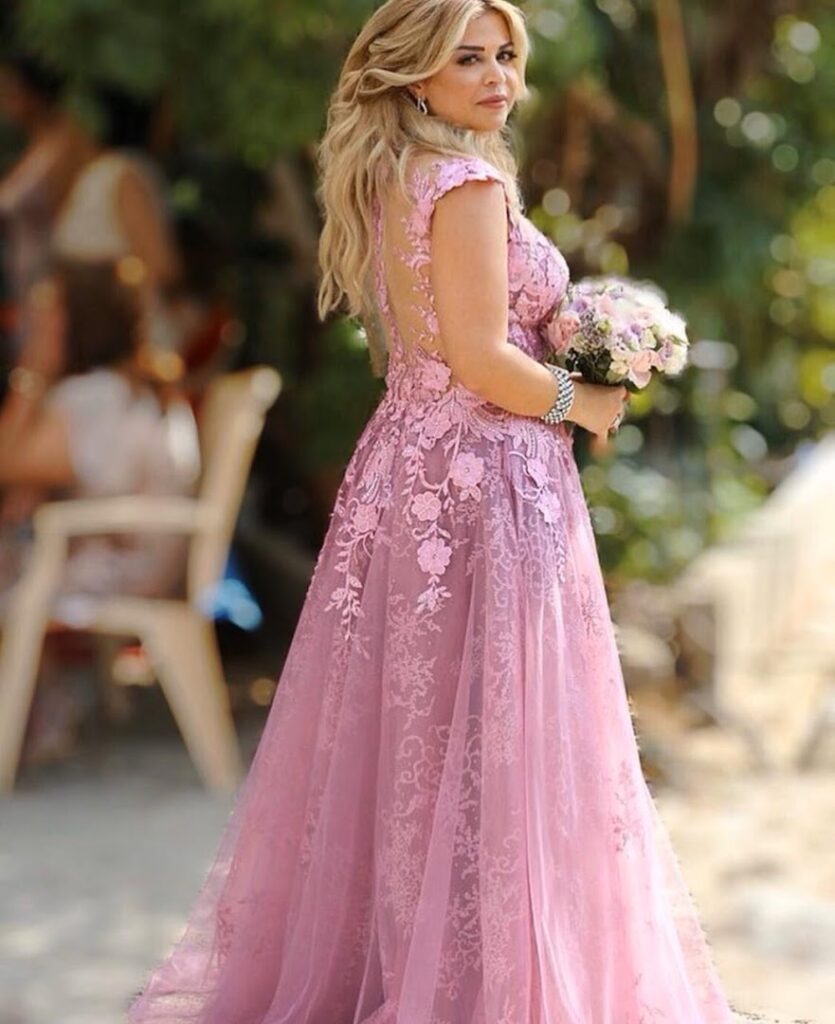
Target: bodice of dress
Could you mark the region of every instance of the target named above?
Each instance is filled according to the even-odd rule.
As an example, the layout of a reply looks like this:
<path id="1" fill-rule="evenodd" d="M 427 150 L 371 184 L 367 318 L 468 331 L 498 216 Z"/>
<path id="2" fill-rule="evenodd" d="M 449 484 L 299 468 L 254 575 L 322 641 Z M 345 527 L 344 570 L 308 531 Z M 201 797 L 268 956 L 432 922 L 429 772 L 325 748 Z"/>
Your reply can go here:
<path id="1" fill-rule="evenodd" d="M 341 525 L 334 542 L 342 552 L 336 567 L 342 581 L 333 590 L 331 607 L 340 611 L 346 636 L 351 635 L 361 619 L 358 564 L 376 544 L 389 544 L 424 580 L 415 598 L 417 611 L 429 621 L 440 614 L 452 594 L 447 573 L 457 547 L 466 546 L 474 525 L 505 514 L 516 523 L 516 534 L 533 548 L 548 547 L 536 557 L 564 580 L 567 555 L 564 489 L 570 490 L 572 507 L 584 509 L 573 452 L 570 423 L 547 424 L 537 417 L 514 414 L 464 387 L 432 344 L 438 342 L 438 325 L 431 283 L 431 216 L 438 197 L 467 180 L 504 180 L 490 164 L 474 157 L 444 157 L 412 172 L 407 202 L 395 196 L 391 205 L 376 203 L 374 260 L 377 301 L 390 349 L 384 394 L 358 442 L 335 503 L 334 517 Z M 546 354 L 543 325 L 565 293 L 569 272 L 563 256 L 526 217 L 508 217 L 508 335 L 511 342 L 538 361 Z"/>
<path id="2" fill-rule="evenodd" d="M 431 222 L 435 204 L 445 193 L 467 181 L 498 181 L 505 188 L 504 179 L 492 165 L 481 158 L 441 156 L 425 166 L 413 165 L 408 182 L 411 204 L 391 227 L 388 247 L 384 235 L 384 213 L 378 197 L 375 206 L 375 277 L 378 303 L 388 336 L 389 356 L 387 382 L 390 389 L 402 388 L 405 382 L 424 372 L 437 382 L 443 378 L 446 365 L 439 352 L 439 329 L 430 281 L 431 247 Z M 513 211 L 506 195 L 508 214 L 507 257 L 508 283 L 508 340 L 539 361 L 545 357 L 546 347 L 542 329 L 565 294 L 569 279 L 568 265 L 559 250 L 526 216 Z M 395 309 L 388 280 L 393 281 L 401 297 L 400 308 Z"/>

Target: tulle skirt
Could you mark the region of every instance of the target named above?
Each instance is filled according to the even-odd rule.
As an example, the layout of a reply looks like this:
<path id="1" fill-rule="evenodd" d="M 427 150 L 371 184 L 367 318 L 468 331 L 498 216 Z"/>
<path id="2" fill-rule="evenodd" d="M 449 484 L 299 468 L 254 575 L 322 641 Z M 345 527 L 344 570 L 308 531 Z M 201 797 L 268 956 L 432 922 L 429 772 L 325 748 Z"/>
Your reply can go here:
<path id="1" fill-rule="evenodd" d="M 347 469 L 259 747 L 181 940 L 154 972 L 129 1012 L 130 1024 L 725 1024 L 734 1019 L 717 978 L 703 929 L 642 773 L 594 540 L 567 429 L 530 421 L 505 432 L 457 430 L 424 415 L 407 422 L 385 401 L 370 420 Z"/>

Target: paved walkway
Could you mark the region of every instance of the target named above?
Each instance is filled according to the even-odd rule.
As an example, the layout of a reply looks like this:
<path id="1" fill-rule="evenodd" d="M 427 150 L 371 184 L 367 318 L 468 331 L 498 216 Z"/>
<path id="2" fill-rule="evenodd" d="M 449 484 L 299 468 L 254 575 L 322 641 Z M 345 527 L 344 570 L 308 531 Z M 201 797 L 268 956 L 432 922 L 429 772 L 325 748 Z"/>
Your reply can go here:
<path id="1" fill-rule="evenodd" d="M 231 800 L 205 795 L 176 736 L 157 739 L 110 740 L 104 757 L 85 756 L 69 764 L 26 773 L 14 798 L 0 803 L 0 1024 L 121 1024 L 129 996 L 141 986 L 149 968 L 177 937 L 231 809 Z M 702 811 L 677 796 L 659 801 L 668 809 L 683 866 L 698 901 L 704 893 L 703 915 L 717 958 L 735 1005 L 761 1008 L 751 1001 L 753 992 L 780 993 L 781 1002 L 764 1005 L 783 1012 L 779 1024 L 799 1020 L 804 1012 L 818 1024 L 832 1024 L 835 1018 L 825 1007 L 835 1005 L 835 991 L 824 953 L 818 950 L 809 968 L 764 939 L 759 949 L 744 930 L 733 932 L 740 907 L 728 895 L 746 892 L 738 878 L 725 879 L 721 897 L 716 895 L 694 866 L 715 864 L 702 854 L 709 838 L 715 841 L 734 806 Z M 243 737 L 247 755 L 251 754 L 258 731 L 251 728 Z M 708 819 L 717 823 L 715 837 L 705 834 Z M 784 922 L 778 917 L 773 927 L 783 934 Z M 770 1018 L 752 1014 L 748 1019 L 766 1023 Z M 756 808 L 756 801 L 743 796 L 745 807 Z M 721 881 L 719 866 L 710 868 Z"/>

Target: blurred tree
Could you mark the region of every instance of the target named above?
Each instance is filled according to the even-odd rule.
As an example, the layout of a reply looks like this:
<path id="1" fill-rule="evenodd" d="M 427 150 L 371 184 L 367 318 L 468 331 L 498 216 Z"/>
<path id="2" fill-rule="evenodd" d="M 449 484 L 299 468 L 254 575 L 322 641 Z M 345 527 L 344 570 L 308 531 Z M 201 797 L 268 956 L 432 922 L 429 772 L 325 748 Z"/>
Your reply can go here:
<path id="1" fill-rule="evenodd" d="M 619 457 L 584 469 L 608 566 L 632 574 L 668 576 L 708 540 L 726 532 L 768 488 L 774 468 L 767 456 L 790 453 L 801 439 L 822 433 L 835 425 L 835 356 L 831 323 L 835 277 L 831 223 L 835 189 L 835 60 L 835 12 L 828 3 L 796 0 L 759 0 L 731 5 L 699 0 L 606 0 L 585 4 L 544 0 L 528 8 L 546 40 L 533 61 L 554 66 L 567 40 L 584 39 L 581 70 L 566 87 L 541 91 L 538 104 L 527 113 L 522 139 L 531 140 L 525 162 L 533 218 L 555 238 L 571 263 L 574 274 L 615 272 L 656 279 L 690 320 L 694 367 L 678 382 L 657 382 L 633 403 L 633 428 L 621 431 L 613 448 Z"/>

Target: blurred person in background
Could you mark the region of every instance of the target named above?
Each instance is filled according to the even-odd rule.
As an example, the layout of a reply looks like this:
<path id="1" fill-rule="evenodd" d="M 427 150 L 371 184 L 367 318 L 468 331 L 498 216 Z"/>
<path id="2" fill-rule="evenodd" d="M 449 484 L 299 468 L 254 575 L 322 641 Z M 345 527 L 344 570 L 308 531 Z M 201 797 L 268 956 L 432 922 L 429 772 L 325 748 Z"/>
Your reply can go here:
<path id="1" fill-rule="evenodd" d="M 28 290 L 44 273 L 49 257 L 53 223 L 80 169 L 96 151 L 93 139 L 76 118 L 62 107 L 60 102 L 64 87 L 64 78 L 29 54 L 14 51 L 0 58 L 0 115 L 24 135 L 24 147 L 18 158 L 0 179 L 0 239 L 2 243 L 7 296 L 6 334 L 12 339 L 12 351 L 4 357 L 13 361 L 26 333 L 22 309 Z"/>
<path id="2" fill-rule="evenodd" d="M 88 141 L 78 149 L 75 174 L 63 192 L 59 206 L 38 240 L 43 250 L 27 278 L 27 287 L 20 299 L 23 311 L 20 344 L 0 411 L 0 431 L 23 430 L 42 390 L 55 381 L 61 372 L 62 359 L 56 331 L 50 327 L 49 286 L 33 275 L 51 255 L 68 261 L 119 261 L 123 278 L 135 286 L 141 302 L 146 339 L 162 365 L 159 372 L 175 377 L 179 371 L 178 347 L 182 331 L 166 297 L 181 278 L 181 264 L 164 197 L 163 180 L 150 158 L 141 151 L 149 136 L 151 106 L 112 89 L 102 88 L 98 96 L 106 118 L 101 142 Z M 30 505 L 41 497 L 18 488 L 13 499 Z"/>
<path id="3" fill-rule="evenodd" d="M 183 276 L 181 262 L 166 203 L 164 179 L 147 150 L 154 111 L 153 104 L 135 98 L 117 89 L 101 86 L 96 95 L 104 114 L 105 124 L 101 142 L 76 178 L 56 219 L 51 249 L 62 258 L 89 260 L 128 260 L 124 270 L 138 287 L 144 303 L 148 337 L 158 351 L 177 351 L 183 335 L 168 301 Z"/>
<path id="4" fill-rule="evenodd" d="M 199 469 L 198 441 L 193 416 L 172 385 L 159 378 L 147 338 L 142 296 L 123 260 L 91 262 L 56 260 L 48 278 L 42 284 L 38 328 L 51 333 L 50 345 L 60 353 L 60 381 L 45 387 L 29 381 L 29 399 L 34 407 L 24 426 L 10 422 L 0 426 L 0 490 L 5 498 L 19 487 L 46 500 L 53 498 L 90 498 L 125 495 L 184 495 L 192 493 Z M 86 602 L 101 594 L 167 595 L 181 587 L 187 543 L 179 536 L 150 534 L 121 537 L 83 537 L 73 543 L 55 605 L 56 619 L 82 626 Z M 82 701 L 63 687 L 57 667 L 47 664 L 34 703 L 23 756 L 29 763 L 71 749 L 82 711 Z M 24 568 L 32 545 L 31 522 L 32 502 L 4 501 L 0 515 L 0 614 Z"/>

